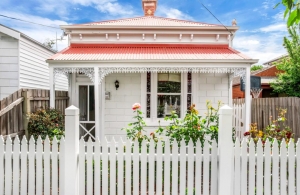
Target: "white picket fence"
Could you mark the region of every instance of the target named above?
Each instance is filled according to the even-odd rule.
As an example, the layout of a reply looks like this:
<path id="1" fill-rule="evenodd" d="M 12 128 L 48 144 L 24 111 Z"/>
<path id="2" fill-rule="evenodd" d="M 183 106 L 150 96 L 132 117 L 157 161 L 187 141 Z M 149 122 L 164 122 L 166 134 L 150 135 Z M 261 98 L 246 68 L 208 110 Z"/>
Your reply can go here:
<path id="1" fill-rule="evenodd" d="M 243 134 L 246 130 L 245 129 L 245 105 L 244 103 L 242 104 L 233 104 L 233 128 L 235 128 L 236 133 L 236 137 L 239 137 L 237 138 L 242 139 L 244 137 Z"/>
<path id="2" fill-rule="evenodd" d="M 28 143 L 25 136 L 21 143 L 18 137 L 15 138 L 13 143 L 9 136 L 4 143 L 3 136 L 0 136 L 0 194 L 10 195 L 11 194 L 15 195 L 38 194 L 48 194 L 57 195 L 59 191 L 58 185 L 59 177 L 59 167 L 62 167 L 60 159 L 62 159 L 63 153 L 59 153 L 58 148 L 60 148 L 56 139 L 54 139 L 50 146 L 50 139 L 46 139 L 43 144 L 41 138 L 36 141 L 32 137 Z M 62 149 L 64 145 L 62 140 L 60 147 Z"/>
<path id="3" fill-rule="evenodd" d="M 106 140 L 102 145 L 102 152 L 101 145 L 99 141 L 94 142 L 90 141 L 85 143 L 82 139 L 80 143 L 79 168 L 79 175 L 85 175 L 85 177 L 80 177 L 79 186 L 79 194 L 85 194 L 89 195 L 96 194 L 109 194 L 131 194 L 135 195 L 142 194 L 187 194 L 191 195 L 204 193 L 205 194 L 217 194 L 217 145 L 214 141 L 211 146 L 206 141 L 203 148 L 200 142 L 194 147 L 192 140 L 186 145 L 184 141 L 180 143 L 180 148 L 176 141 L 170 148 L 170 143 L 167 139 L 163 144 L 159 140 L 156 145 L 152 140 L 150 143 L 142 142 L 140 149 L 138 141 L 131 143 L 128 139 L 126 143 L 120 142 L 116 143 L 113 139 L 108 148 Z M 85 178 L 87 182 L 85 186 Z"/>
<path id="4" fill-rule="evenodd" d="M 284 141 L 279 146 L 276 140 L 272 146 L 267 141 L 264 145 L 260 142 L 256 145 L 251 140 L 249 146 L 247 140 L 232 142 L 231 134 L 232 124 L 232 110 L 226 107 L 220 110 L 220 122 L 219 141 L 218 146 L 214 141 L 210 144 L 206 141 L 203 147 L 198 141 L 195 146 L 190 141 L 186 146 L 184 142 L 170 144 L 168 140 L 148 143 L 142 142 L 140 147 L 138 142 L 113 140 L 109 144 L 104 138 L 102 142 L 96 139 L 96 142 L 80 140 L 75 132 L 79 132 L 79 126 L 75 119 L 79 119 L 78 110 L 66 110 L 66 137 L 57 142 L 55 138 L 51 144 L 48 138 L 44 141 L 39 138 L 36 142 L 32 137 L 28 143 L 25 138 L 20 142 L 17 137 L 13 142 L 8 137 L 5 142 L 0 136 L 0 195 L 74 195 L 113 195 L 117 194 L 136 195 L 159 195 L 163 194 L 198 195 L 294 195 L 300 194 L 300 165 L 300 144 L 295 145 L 292 140 L 287 147 Z"/>

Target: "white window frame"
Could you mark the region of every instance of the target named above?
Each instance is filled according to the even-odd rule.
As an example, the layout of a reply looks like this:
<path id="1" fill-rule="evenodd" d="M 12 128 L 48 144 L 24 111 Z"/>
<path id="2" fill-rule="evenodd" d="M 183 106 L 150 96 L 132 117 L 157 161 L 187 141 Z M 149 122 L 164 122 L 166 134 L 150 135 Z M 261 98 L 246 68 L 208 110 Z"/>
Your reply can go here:
<path id="1" fill-rule="evenodd" d="M 157 77 L 158 73 L 152 72 L 151 73 L 151 90 L 150 95 L 151 93 L 150 105 L 151 103 L 150 110 L 150 118 L 146 118 L 146 114 L 147 108 L 146 109 L 147 104 L 146 100 L 147 96 L 147 73 L 142 73 L 141 76 L 142 81 L 141 84 L 141 99 L 142 111 L 144 114 L 145 122 L 146 122 L 148 126 L 158 126 L 159 124 L 163 126 L 168 124 L 170 123 L 166 121 L 162 118 L 157 118 Z M 184 116 L 187 109 L 187 73 L 181 73 L 181 99 L 180 106 L 181 112 L 180 110 L 181 115 L 180 118 L 182 119 Z M 192 94 L 194 89 L 193 86 L 193 78 L 194 74 L 192 74 Z M 192 96 L 192 103 L 193 101 L 193 94 Z"/>

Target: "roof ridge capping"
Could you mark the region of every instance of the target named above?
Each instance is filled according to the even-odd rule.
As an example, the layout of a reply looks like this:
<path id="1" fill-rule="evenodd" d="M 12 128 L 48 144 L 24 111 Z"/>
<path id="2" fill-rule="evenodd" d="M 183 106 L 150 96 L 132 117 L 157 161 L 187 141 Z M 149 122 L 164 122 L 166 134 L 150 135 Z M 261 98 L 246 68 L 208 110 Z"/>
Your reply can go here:
<path id="1" fill-rule="evenodd" d="M 218 24 L 213 24 L 202 22 L 186 20 L 173 18 L 169 18 L 157 16 L 140 16 L 138 17 L 128 18 L 124 18 L 111 20 L 107 20 L 94 22 L 79 24 L 80 25 L 86 26 L 109 25 L 115 24 L 116 25 L 143 25 L 140 23 L 144 22 L 149 24 L 143 24 L 146 26 L 151 26 L 152 23 L 155 23 L 155 26 L 159 26 L 168 25 L 166 21 L 170 22 L 169 26 L 175 25 L 174 23 L 178 24 L 182 24 L 180 26 L 184 26 L 183 24 L 193 24 L 193 26 L 223 26 Z"/>

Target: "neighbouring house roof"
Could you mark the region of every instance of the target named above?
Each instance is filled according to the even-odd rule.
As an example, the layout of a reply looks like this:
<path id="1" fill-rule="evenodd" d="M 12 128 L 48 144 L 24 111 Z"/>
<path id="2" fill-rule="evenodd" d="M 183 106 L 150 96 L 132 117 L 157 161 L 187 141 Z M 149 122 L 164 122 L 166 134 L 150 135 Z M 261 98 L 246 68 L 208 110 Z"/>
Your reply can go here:
<path id="1" fill-rule="evenodd" d="M 274 63 L 279 61 L 284 58 L 288 56 L 288 54 L 283 54 L 285 55 L 282 55 L 273 59 L 270 60 L 262 64 L 265 65 L 274 65 Z"/>
<path id="2" fill-rule="evenodd" d="M 231 48 L 226 45 L 205 45 L 163 44 L 72 44 L 70 47 L 58 53 L 50 58 L 49 60 L 59 60 L 63 61 L 70 60 L 84 61 L 95 60 L 156 60 L 181 59 L 213 59 L 236 60 L 236 59 L 245 60 L 252 59 L 247 56 Z"/>
<path id="3" fill-rule="evenodd" d="M 263 68 L 259 70 L 253 71 L 251 71 L 251 75 L 253 76 L 257 75 L 258 76 L 262 73 L 273 68 L 277 68 L 276 67 L 275 65 L 271 65 L 273 66 L 268 66 Z M 261 82 L 262 84 L 266 84 L 270 82 L 272 79 L 272 81 L 277 77 L 275 76 L 267 75 L 269 76 L 260 76 L 262 77 Z M 240 83 L 240 77 L 234 77 L 233 80 L 232 86 L 233 84 L 233 86 L 241 84 Z"/>
<path id="4" fill-rule="evenodd" d="M 195 22 L 191 21 L 174 19 L 154 16 L 144 16 L 140 17 L 130 18 L 116 20 L 112 20 L 96 22 L 95 22 L 83 24 L 80 25 L 90 26 L 94 25 L 101 26 L 105 26 L 109 25 L 114 26 L 187 26 L 193 27 L 198 26 L 220 26 L 222 25 L 211 24 L 199 22 Z"/>
<path id="5" fill-rule="evenodd" d="M 54 53 L 56 53 L 56 51 L 44 45 L 40 42 L 32 38 L 21 32 L 14 29 L 8 27 L 2 24 L 0 24 L 0 31 L 1 33 L 1 28 L 5 28 L 10 30 L 10 32 L 12 31 L 18 33 L 19 35 L 20 36 L 40 46 Z M 2 33 L 6 34 L 8 33 L 4 32 Z M 15 38 L 17 38 L 16 36 Z"/>

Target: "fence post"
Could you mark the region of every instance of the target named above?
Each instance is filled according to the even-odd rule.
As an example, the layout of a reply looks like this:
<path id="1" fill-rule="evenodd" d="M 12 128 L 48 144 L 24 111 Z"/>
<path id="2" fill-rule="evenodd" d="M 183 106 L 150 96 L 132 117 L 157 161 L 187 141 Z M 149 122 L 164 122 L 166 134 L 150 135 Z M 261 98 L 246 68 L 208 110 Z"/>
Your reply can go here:
<path id="1" fill-rule="evenodd" d="M 78 187 L 79 185 L 78 180 L 79 176 L 78 167 L 79 142 L 79 109 L 73 105 L 65 109 L 65 138 L 64 169 L 63 173 L 64 185 L 64 192 L 66 192 L 62 195 L 78 195 Z"/>
<path id="2" fill-rule="evenodd" d="M 227 105 L 225 105 L 220 108 L 219 123 L 218 139 L 219 159 L 219 171 L 218 194 L 221 195 L 228 195 L 232 194 L 232 175 L 234 174 L 232 169 L 233 157 L 233 151 L 232 130 L 232 108 Z"/>
<path id="3" fill-rule="evenodd" d="M 29 120 L 27 114 L 29 114 L 31 110 L 30 109 L 30 95 L 31 95 L 29 90 L 26 90 L 22 92 L 22 95 L 24 99 L 23 106 L 23 127 L 25 131 L 25 135 L 27 139 L 28 141 L 29 139 L 28 124 Z"/>

